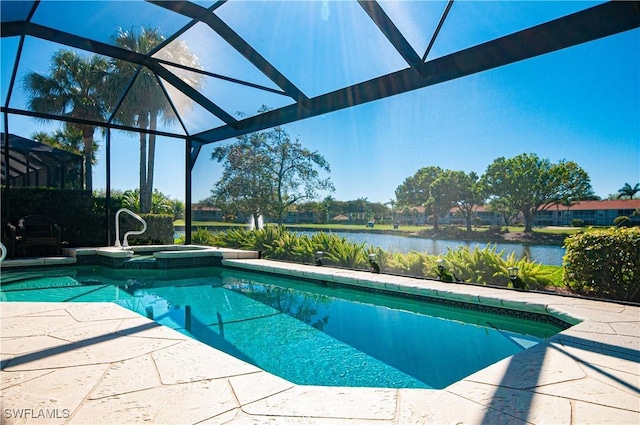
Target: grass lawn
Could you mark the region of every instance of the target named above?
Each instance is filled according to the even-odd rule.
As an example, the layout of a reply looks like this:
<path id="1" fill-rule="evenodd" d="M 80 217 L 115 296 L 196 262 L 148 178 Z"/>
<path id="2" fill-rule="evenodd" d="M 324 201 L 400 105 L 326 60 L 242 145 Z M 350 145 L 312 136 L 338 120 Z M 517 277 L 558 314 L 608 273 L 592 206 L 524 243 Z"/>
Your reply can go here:
<path id="1" fill-rule="evenodd" d="M 192 226 L 197 228 L 198 227 L 225 227 L 223 228 L 232 227 L 245 227 L 248 225 L 245 223 L 229 223 L 225 222 L 205 221 L 192 221 Z M 185 222 L 184 219 L 174 220 L 174 226 L 185 226 Z"/>
<path id="2" fill-rule="evenodd" d="M 368 228 L 364 225 L 358 224 L 293 224 L 285 226 L 291 229 L 299 228 L 323 230 L 342 231 L 351 231 L 355 230 L 360 231 L 365 231 L 369 230 L 378 231 L 392 231 L 406 233 L 415 233 L 425 229 L 425 226 L 406 226 L 402 225 L 395 229 L 392 224 L 377 224 L 372 228 Z"/>
<path id="3" fill-rule="evenodd" d="M 356 224 L 287 224 L 286 227 L 292 229 L 301 228 L 308 229 L 340 231 L 350 231 L 357 230 L 359 231 L 372 230 L 364 225 Z M 193 221 L 192 226 L 197 228 L 198 227 L 246 227 L 247 223 L 230 223 L 207 221 Z M 425 226 L 399 226 L 399 228 L 394 230 L 397 232 L 414 233 L 425 229 Z M 376 224 L 373 230 L 376 231 L 394 231 L 393 225 L 389 224 Z M 174 226 L 185 226 L 185 220 L 182 219 L 174 221 Z M 267 225 L 271 225 L 273 223 L 267 223 Z"/>
<path id="4" fill-rule="evenodd" d="M 553 226 L 551 227 L 537 227 L 533 229 L 534 233 L 559 234 L 563 234 L 570 235 L 578 233 L 587 230 L 583 227 L 565 227 Z M 507 228 L 510 233 L 520 233 L 524 232 L 524 226 L 508 226 Z"/>

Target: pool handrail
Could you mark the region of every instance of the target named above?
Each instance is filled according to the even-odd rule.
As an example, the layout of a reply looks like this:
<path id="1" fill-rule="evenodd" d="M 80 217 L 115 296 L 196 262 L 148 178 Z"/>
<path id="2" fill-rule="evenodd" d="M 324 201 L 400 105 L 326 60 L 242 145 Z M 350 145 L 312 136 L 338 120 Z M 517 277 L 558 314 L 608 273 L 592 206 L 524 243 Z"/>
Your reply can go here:
<path id="1" fill-rule="evenodd" d="M 147 227 L 146 221 L 136 214 L 130 210 L 126 208 L 120 208 L 116 213 L 115 218 L 116 236 L 115 247 L 129 248 L 128 239 L 128 235 L 138 235 L 142 234 L 146 231 Z M 125 212 L 136 219 L 141 222 L 143 226 L 142 230 L 134 231 L 134 230 L 126 232 L 124 235 L 122 245 L 120 244 L 119 223 L 119 216 L 121 212 Z"/>

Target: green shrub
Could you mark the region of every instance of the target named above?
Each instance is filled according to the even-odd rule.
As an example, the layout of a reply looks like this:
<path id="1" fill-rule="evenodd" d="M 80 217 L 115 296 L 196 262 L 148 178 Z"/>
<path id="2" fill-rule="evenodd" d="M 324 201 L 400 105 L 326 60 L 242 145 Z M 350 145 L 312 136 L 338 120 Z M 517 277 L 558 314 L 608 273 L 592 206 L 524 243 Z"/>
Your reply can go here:
<path id="1" fill-rule="evenodd" d="M 574 227 L 583 227 L 585 226 L 584 221 L 585 220 L 579 219 L 572 219 L 571 222 L 571 226 Z"/>
<path id="2" fill-rule="evenodd" d="M 214 234 L 210 231 L 205 228 L 198 227 L 191 235 L 191 240 L 193 244 L 201 245 L 214 246 L 216 245 L 216 238 Z M 180 242 L 185 244 L 186 239 L 185 235 L 180 235 Z"/>
<path id="3" fill-rule="evenodd" d="M 460 247 L 456 249 L 449 249 L 443 258 L 448 271 L 452 273 L 454 278 L 465 282 L 485 284 L 500 286 L 512 286 L 509 274 L 509 268 L 518 267 L 518 279 L 529 289 L 537 289 L 547 286 L 553 286 L 553 278 L 549 271 L 540 264 L 524 258 L 517 260 L 514 252 L 505 257 L 504 251 L 497 251 L 495 246 L 489 245 L 483 248 L 475 248 L 471 250 L 465 247 Z"/>
<path id="4" fill-rule="evenodd" d="M 248 231 L 241 227 L 235 227 L 223 232 L 215 233 L 215 246 L 234 248 L 251 250 L 255 249 L 255 231 Z"/>
<path id="5" fill-rule="evenodd" d="M 317 232 L 310 236 L 296 234 L 278 226 L 269 226 L 258 230 L 246 230 L 242 228 L 235 228 L 214 234 L 200 228 L 192 234 L 193 243 L 262 251 L 263 258 L 267 258 L 311 264 L 315 263 L 315 252 L 324 251 L 323 265 L 356 269 L 369 269 L 369 254 L 375 254 L 376 262 L 383 272 L 417 277 L 438 278 L 436 262 L 438 258 L 443 258 L 448 272 L 453 274 L 458 280 L 466 282 L 504 286 L 510 286 L 508 267 L 518 267 L 520 280 L 530 289 L 554 285 L 555 278 L 548 269 L 537 263 L 523 259 L 517 260 L 514 253 L 505 258 L 503 250 L 499 252 L 490 245 L 481 249 L 477 248 L 472 251 L 465 247 L 448 251 L 443 257 L 414 251 L 407 253 L 397 253 L 386 251 L 379 247 L 368 246 L 364 243 L 355 243 L 331 233 Z"/>
<path id="6" fill-rule="evenodd" d="M 386 267 L 382 267 L 384 271 L 395 274 L 414 276 L 427 276 L 435 278 L 438 277 L 433 268 L 435 265 L 435 257 L 433 258 L 427 254 L 415 251 L 411 251 L 408 253 L 394 253 L 390 254 L 386 262 Z"/>
<path id="7" fill-rule="evenodd" d="M 312 252 L 321 251 L 325 252 L 325 258 L 323 262 L 328 265 L 358 269 L 368 268 L 368 253 L 374 252 L 363 243 L 356 243 L 348 241 L 345 237 L 341 237 L 331 233 L 315 232 L 310 239 Z"/>
<path id="8" fill-rule="evenodd" d="M 499 234 L 503 233 L 502 228 L 502 226 L 493 224 L 488 227 L 487 232 L 493 234 Z"/>
<path id="9" fill-rule="evenodd" d="M 165 244 L 172 244 L 174 241 L 174 235 L 173 216 L 164 214 L 138 214 L 147 224 L 147 229 L 142 235 L 132 235 L 128 237 L 128 241 L 132 245 Z M 128 215 L 123 214 L 119 216 L 121 220 L 120 227 L 120 238 L 123 238 L 125 233 L 130 230 L 141 230 L 142 226 L 140 222 Z"/>
<path id="10" fill-rule="evenodd" d="M 631 219 L 627 216 L 619 216 L 614 219 L 613 224 L 618 227 L 625 227 L 630 225 L 631 223 Z"/>
<path id="11" fill-rule="evenodd" d="M 563 264 L 563 281 L 571 290 L 577 293 L 638 302 L 640 298 L 640 228 L 614 228 L 603 230 L 595 230 L 570 236 L 565 242 L 566 252 Z"/>

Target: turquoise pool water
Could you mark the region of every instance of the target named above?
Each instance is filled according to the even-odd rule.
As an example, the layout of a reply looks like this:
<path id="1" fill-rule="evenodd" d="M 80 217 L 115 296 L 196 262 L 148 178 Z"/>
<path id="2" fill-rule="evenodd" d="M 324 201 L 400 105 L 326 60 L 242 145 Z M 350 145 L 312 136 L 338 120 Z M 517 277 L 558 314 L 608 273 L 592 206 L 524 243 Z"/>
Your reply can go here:
<path id="1" fill-rule="evenodd" d="M 327 287 L 316 283 L 218 268 L 161 271 L 145 270 L 115 270 L 93 266 L 44 272 L 2 273 L 0 301 L 49 301 L 82 302 L 112 301 L 297 384 L 402 388 L 443 388 L 478 370 L 529 347 L 562 330 L 551 324 L 433 304 L 422 301 L 339 287 Z"/>

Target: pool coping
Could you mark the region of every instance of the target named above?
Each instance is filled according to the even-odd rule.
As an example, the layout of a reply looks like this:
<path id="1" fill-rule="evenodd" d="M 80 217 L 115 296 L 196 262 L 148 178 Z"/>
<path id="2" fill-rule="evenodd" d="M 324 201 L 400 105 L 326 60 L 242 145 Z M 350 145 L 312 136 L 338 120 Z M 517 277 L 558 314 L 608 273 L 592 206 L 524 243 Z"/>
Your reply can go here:
<path id="1" fill-rule="evenodd" d="M 322 387 L 295 385 L 111 303 L 0 303 L 3 410 L 5 423 L 298 423 L 340 424 L 469 423 L 552 423 L 575 424 L 596 423 L 637 424 L 640 420 L 640 307 L 609 302 L 484 287 L 256 259 L 224 259 L 223 266 L 364 286 L 407 293 L 430 294 L 448 299 L 536 311 L 569 320 L 576 325 L 537 345 L 481 370 L 441 390 Z M 20 409 L 33 411 L 29 418 L 15 418 Z M 57 418 L 34 417 L 40 413 Z"/>

